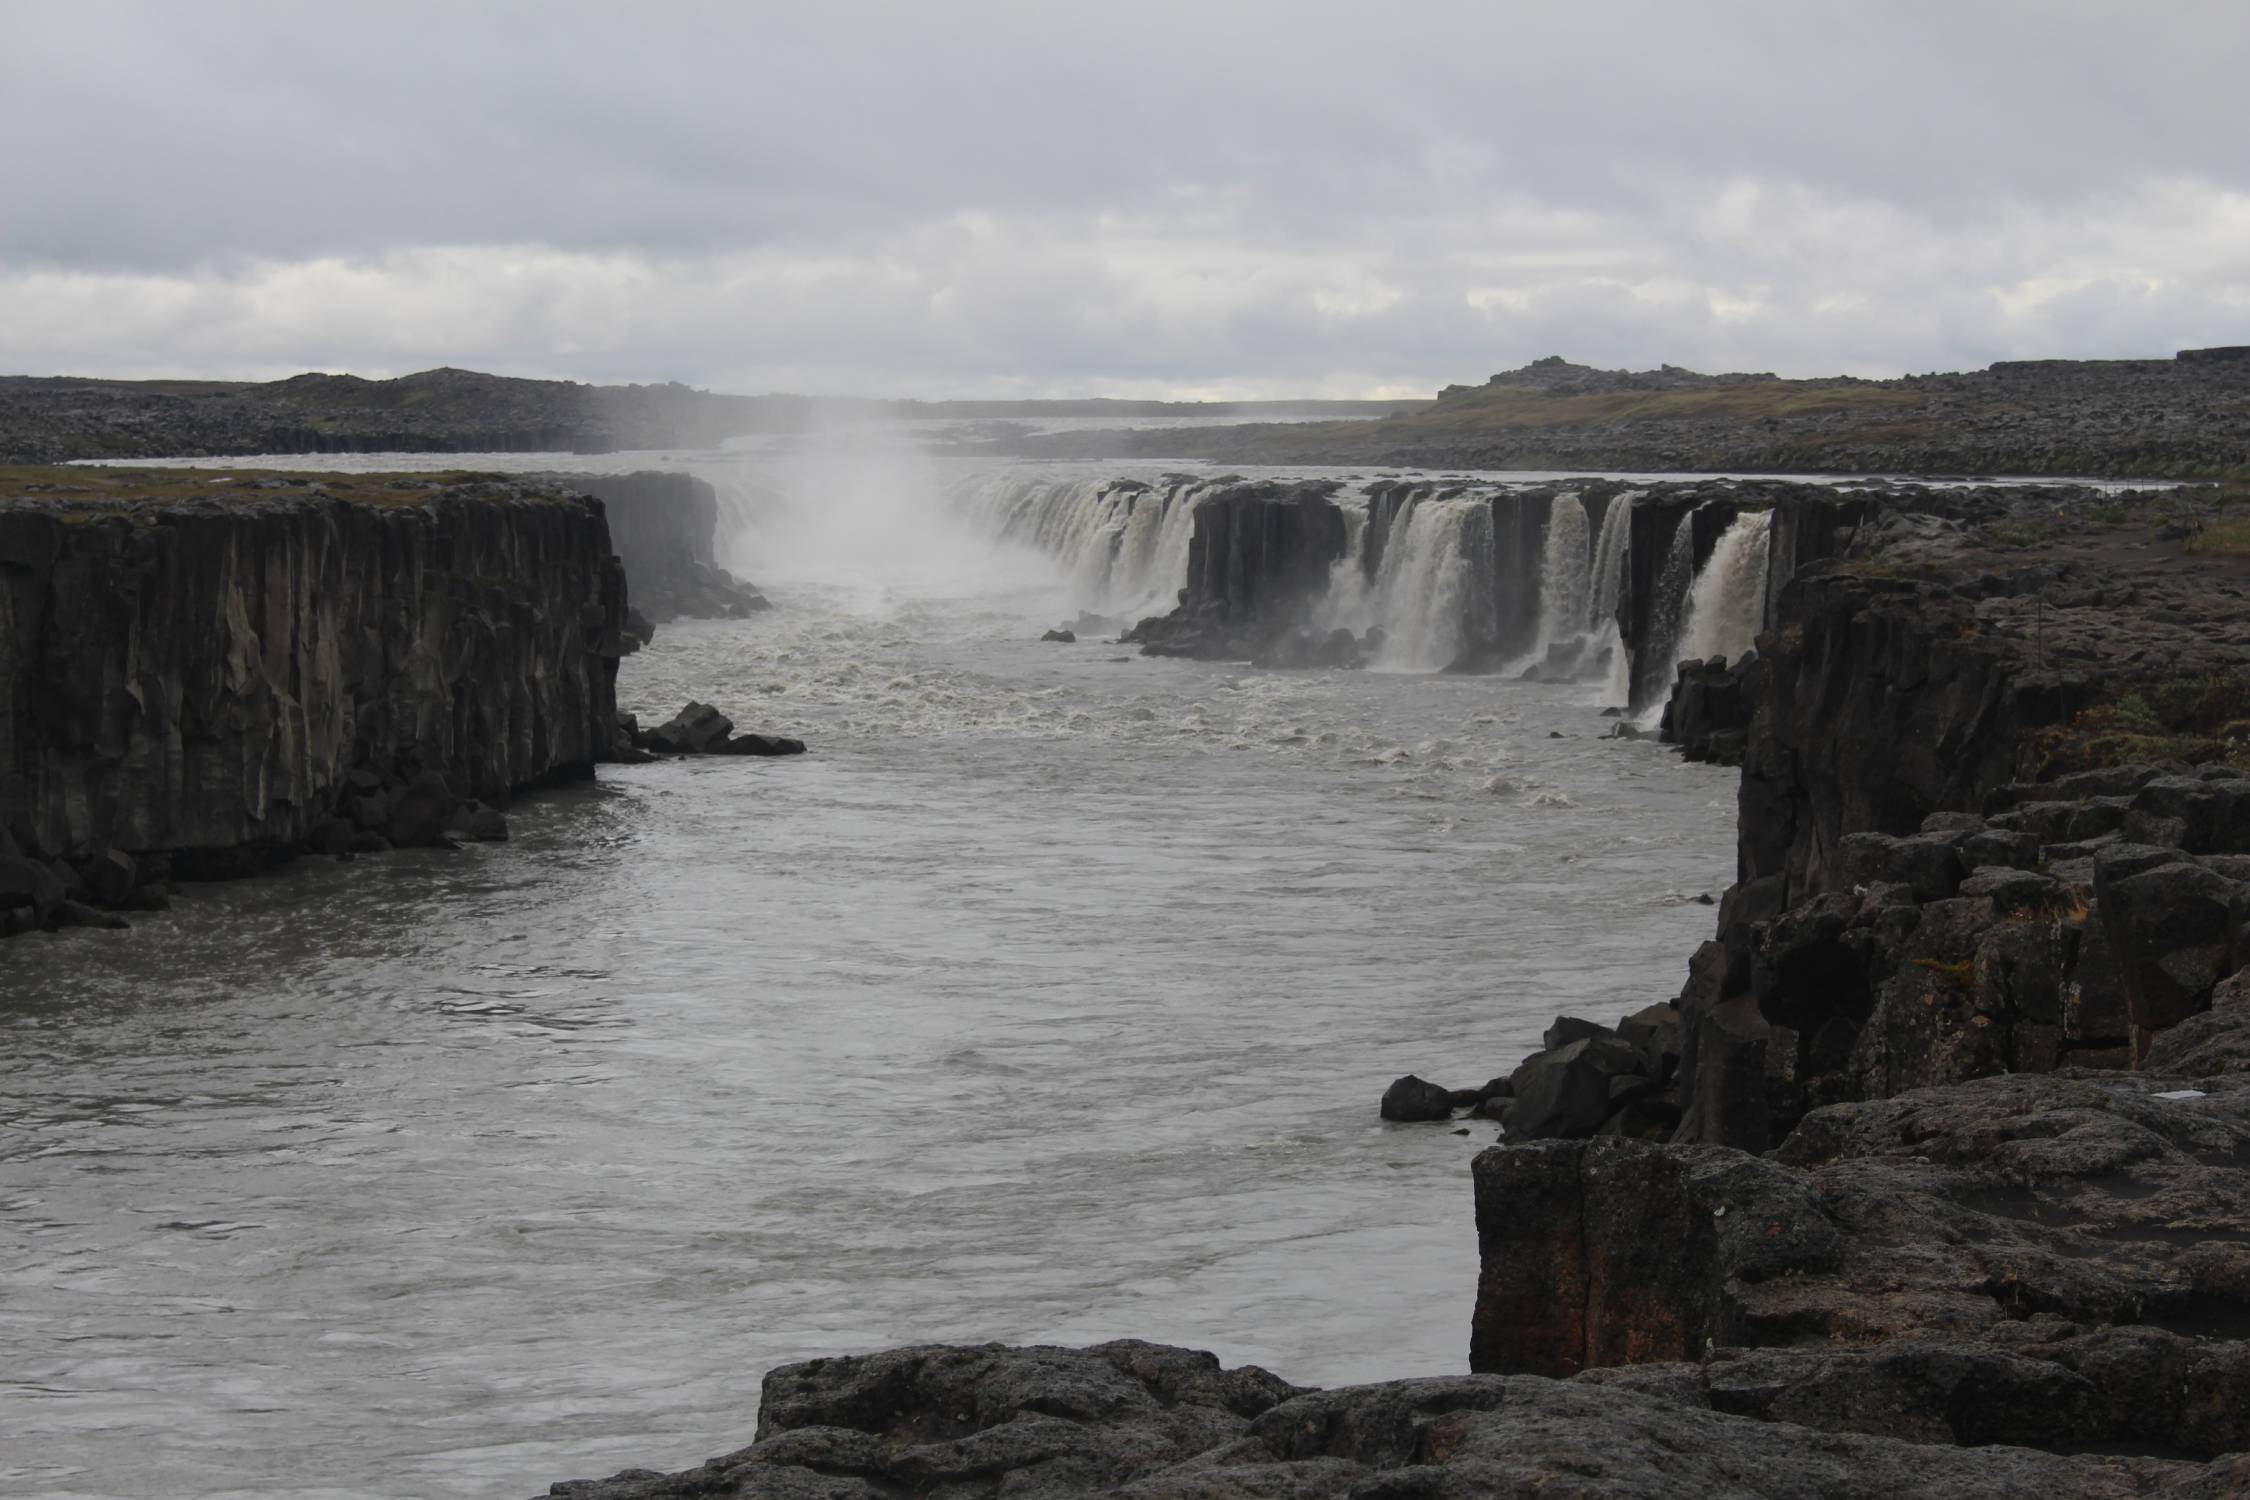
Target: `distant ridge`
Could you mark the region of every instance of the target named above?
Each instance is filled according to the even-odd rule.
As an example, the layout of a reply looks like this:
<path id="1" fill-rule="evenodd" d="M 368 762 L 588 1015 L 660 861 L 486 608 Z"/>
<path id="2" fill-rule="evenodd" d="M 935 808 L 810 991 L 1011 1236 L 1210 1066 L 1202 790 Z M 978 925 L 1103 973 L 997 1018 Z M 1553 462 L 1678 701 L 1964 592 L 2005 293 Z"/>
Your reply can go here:
<path id="1" fill-rule="evenodd" d="M 1702 374 L 1670 365 L 1639 372 L 1597 369 L 1552 356 L 1492 376 L 1480 386 L 1448 385 L 1431 406 L 1378 421 L 1054 434 L 1022 442 L 1014 450 L 1038 457 L 1199 459 L 1226 464 L 1312 463 L 1445 469 L 1960 475 L 1990 474 L 2250 479 L 2250 346 L 2220 346 L 2150 360 L 2008 360 L 1976 372 L 1872 380 L 1846 376 L 1786 380 L 1769 373 Z"/>
<path id="2" fill-rule="evenodd" d="M 798 430 L 822 422 L 874 417 L 1040 421 L 1068 417 L 1262 417 L 1309 413 L 1338 417 L 1371 417 L 1430 404 L 1426 401 L 1194 403 L 1099 399 L 1063 401 L 912 401 L 719 394 L 676 384 L 594 386 L 441 367 L 389 379 L 311 372 L 265 383 L 170 380 L 130 381 L 67 377 L 0 377 L 0 462 L 49 463 L 81 459 L 355 451 L 514 452 L 715 447 L 737 435 Z"/>

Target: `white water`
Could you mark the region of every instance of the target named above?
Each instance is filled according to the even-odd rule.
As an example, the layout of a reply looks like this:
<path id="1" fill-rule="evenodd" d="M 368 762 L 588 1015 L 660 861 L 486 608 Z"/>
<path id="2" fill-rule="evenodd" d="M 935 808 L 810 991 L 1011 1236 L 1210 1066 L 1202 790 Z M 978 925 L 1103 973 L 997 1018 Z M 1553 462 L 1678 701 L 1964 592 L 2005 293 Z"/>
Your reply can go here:
<path id="1" fill-rule="evenodd" d="M 1479 495 L 1443 499 L 1416 497 L 1394 521 L 1383 552 L 1375 594 L 1374 617 L 1387 634 L 1375 666 L 1414 673 L 1440 671 L 1458 659 L 1471 641 L 1472 620 L 1491 616 L 1492 517 L 1489 502 Z"/>
<path id="2" fill-rule="evenodd" d="M 1740 513 L 1722 534 L 1690 593 L 1685 618 L 1673 659 L 1674 663 L 1723 656 L 1733 661 L 1750 648 L 1762 623 L 1769 561 L 1770 509 Z"/>
<path id="3" fill-rule="evenodd" d="M 753 727 L 803 735 L 810 756 L 605 767 L 595 784 L 518 803 L 511 843 L 296 866 L 276 878 L 197 888 L 132 930 L 19 938 L 0 951 L 1 1492 L 61 1497 L 518 1497 L 629 1465 L 676 1469 L 750 1440 L 759 1376 L 778 1362 L 928 1339 L 1087 1342 L 1126 1334 L 1194 1344 L 1319 1384 L 1462 1370 L 1476 1267 L 1467 1162 L 1493 1133 L 1380 1123 L 1375 1101 L 1402 1072 L 1473 1084 L 1513 1066 L 1557 1012 L 1611 1018 L 1674 992 L 1731 866 L 1732 774 L 1613 740 L 1574 688 L 1391 673 L 1259 673 L 1035 639 L 1080 602 L 1057 559 L 949 525 L 939 498 L 961 473 L 881 452 L 764 474 L 729 456 L 340 456 L 293 467 L 688 468 L 770 500 L 752 520 L 773 550 L 728 556 L 777 603 L 754 620 L 670 624 L 620 671 L 623 705 L 649 718 L 700 696 Z"/>
<path id="4" fill-rule="evenodd" d="M 1540 581 L 1541 622 L 1535 654 L 1542 657 L 1548 647 L 1587 635 L 1589 599 L 1593 590 L 1592 564 L 1589 549 L 1589 524 L 1581 496 L 1573 491 L 1554 496 L 1545 533 Z"/>
<path id="5" fill-rule="evenodd" d="M 1642 669 L 1642 677 L 1655 688 L 1655 701 L 1643 711 L 1644 719 L 1661 712 L 1664 687 L 1669 684 L 1672 666 L 1679 660 L 1677 650 L 1695 572 L 1692 512 L 1683 512 L 1677 523 L 1657 580 L 1645 650 L 1647 664 Z"/>
<path id="6" fill-rule="evenodd" d="M 1613 497 L 1605 513 L 1604 521 L 1595 546 L 1589 595 L 1588 629 L 1598 634 L 1606 627 L 1614 634 L 1616 626 L 1616 613 L 1625 576 L 1626 556 L 1631 531 L 1630 518 L 1634 505 L 1646 492 L 1632 489 Z"/>

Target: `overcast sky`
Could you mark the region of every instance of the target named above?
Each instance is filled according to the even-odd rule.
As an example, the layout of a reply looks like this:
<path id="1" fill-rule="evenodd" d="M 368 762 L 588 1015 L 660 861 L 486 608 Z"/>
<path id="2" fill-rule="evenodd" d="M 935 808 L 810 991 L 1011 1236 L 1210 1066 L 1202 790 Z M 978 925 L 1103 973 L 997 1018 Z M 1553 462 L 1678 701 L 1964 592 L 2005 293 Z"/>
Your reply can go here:
<path id="1" fill-rule="evenodd" d="M 2250 143 L 2239 114 L 2250 31 L 2246 0 L 1695 3 L 1232 3 L 1228 0 L 735 4 L 282 4 L 0 0 L 0 372 L 267 378 L 313 368 L 389 375 L 440 364 L 585 380 L 678 380 L 725 390 L 927 395 L 1419 395 L 1554 352 L 1593 364 L 1875 374 L 1980 366 L 1998 357 L 2164 355 L 2183 345 L 2250 341 Z"/>

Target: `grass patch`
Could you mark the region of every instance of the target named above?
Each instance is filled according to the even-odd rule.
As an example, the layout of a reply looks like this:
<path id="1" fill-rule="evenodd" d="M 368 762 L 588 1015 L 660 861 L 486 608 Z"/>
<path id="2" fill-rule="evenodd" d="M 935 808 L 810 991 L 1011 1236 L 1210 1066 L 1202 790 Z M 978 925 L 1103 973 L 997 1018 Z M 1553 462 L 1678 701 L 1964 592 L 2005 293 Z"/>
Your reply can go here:
<path id="1" fill-rule="evenodd" d="M 1961 990 L 1971 990 L 1974 986 L 1975 970 L 1973 962 L 1968 960 L 1944 961 L 1931 958 L 1918 958 L 1913 961 L 1916 966 L 1925 970 L 1944 983 Z"/>
<path id="2" fill-rule="evenodd" d="M 507 476 L 460 471 L 407 474 L 348 473 L 245 468 L 187 469 L 64 465 L 60 466 L 0 466 L 0 503 L 55 501 L 86 505 L 88 516 L 117 506 L 147 502 L 176 503 L 194 499 L 239 502 L 289 499 L 317 487 L 336 498 L 373 505 L 420 505 L 447 487 L 477 481 L 507 480 Z M 279 481 L 279 487 L 258 487 L 253 481 Z"/>
<path id="3" fill-rule="evenodd" d="M 1979 535 L 1992 544 L 2018 548 L 2026 548 L 2037 545 L 2048 539 L 2045 527 L 2029 523 L 2017 522 L 2002 522 L 1982 527 Z"/>
<path id="4" fill-rule="evenodd" d="M 1426 429 L 1530 429 L 1650 421 L 1710 421 L 1738 422 L 1852 412 L 1875 414 L 1924 404 L 1920 393 L 1869 387 L 1804 386 L 1791 382 L 1753 382 L 1740 385 L 1681 391 L 1619 391 L 1558 395 L 1520 386 L 1484 387 L 1446 399 L 1430 410 L 1388 419 L 1391 425 Z"/>
<path id="5" fill-rule="evenodd" d="M 2227 516 L 2208 521 L 2184 542 L 2183 550 L 2191 554 L 2207 556 L 2250 556 L 2250 517 Z"/>
<path id="6" fill-rule="evenodd" d="M 2250 771 L 2250 671 L 2239 671 L 2178 678 L 2144 687 L 2079 712 L 2068 725 L 2042 730 L 2031 742 L 2030 757 L 2037 778 L 2142 762 L 2176 760 L 2192 764 L 2222 762 Z"/>

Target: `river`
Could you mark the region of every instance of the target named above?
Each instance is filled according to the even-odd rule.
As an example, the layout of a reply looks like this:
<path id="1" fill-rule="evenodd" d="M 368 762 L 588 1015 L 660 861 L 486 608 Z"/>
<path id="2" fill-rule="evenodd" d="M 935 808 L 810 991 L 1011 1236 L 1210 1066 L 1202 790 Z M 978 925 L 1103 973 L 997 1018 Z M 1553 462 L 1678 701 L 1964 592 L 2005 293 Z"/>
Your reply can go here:
<path id="1" fill-rule="evenodd" d="M 0 1493 L 36 1496 L 515 1497 L 633 1464 L 674 1469 L 749 1441 L 761 1374 L 779 1362 L 925 1339 L 1088 1342 L 1126 1334 L 1205 1347 L 1311 1385 L 1463 1370 L 1476 1264 L 1467 1164 L 1493 1129 L 1380 1123 L 1376 1099 L 1405 1071 L 1464 1086 L 1510 1069 L 1560 1011 L 1610 1018 L 1675 992 L 1730 872 L 1734 775 L 1604 734 L 1600 689 L 1397 671 L 1281 673 L 1141 657 L 1106 640 L 1038 641 L 1078 609 L 1066 568 L 935 514 L 911 472 L 869 461 L 823 505 L 742 537 L 740 563 L 777 605 L 753 620 L 670 624 L 621 673 L 623 706 L 661 718 L 693 696 L 814 747 L 806 757 L 604 767 L 597 783 L 518 802 L 511 843 L 297 865 L 273 879 L 194 887 L 126 934 L 72 931 L 0 945 Z M 511 456 L 508 467 L 715 467 L 738 458 Z"/>

